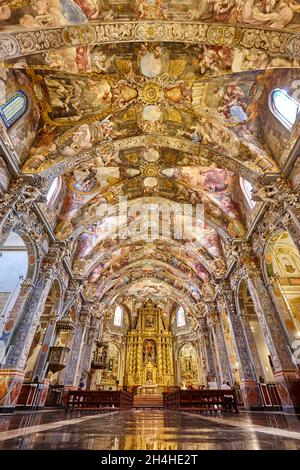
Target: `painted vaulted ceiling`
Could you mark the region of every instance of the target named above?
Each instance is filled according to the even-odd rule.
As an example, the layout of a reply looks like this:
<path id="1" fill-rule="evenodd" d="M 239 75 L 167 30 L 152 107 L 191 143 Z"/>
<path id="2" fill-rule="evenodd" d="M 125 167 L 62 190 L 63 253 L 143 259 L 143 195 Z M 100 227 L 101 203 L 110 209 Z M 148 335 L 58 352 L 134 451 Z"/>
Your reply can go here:
<path id="1" fill-rule="evenodd" d="M 300 24 L 300 2 L 287 0 L 20 0 L 0 1 L 0 33 L 3 41 L 0 47 L 1 77 L 8 84 L 4 94 L 9 95 L 14 80 L 27 89 L 31 100 L 31 122 L 26 136 L 11 135 L 11 139 L 18 148 L 23 174 L 37 175 L 50 184 L 54 177 L 61 176 L 63 181 L 62 204 L 56 227 L 56 237 L 69 242 L 74 250 L 73 267 L 75 274 L 88 278 L 86 296 L 106 303 L 130 296 L 172 297 L 192 309 L 213 290 L 211 282 L 226 272 L 224 253 L 226 240 L 244 238 L 253 213 L 246 204 L 240 185 L 241 178 L 254 184 L 266 175 L 279 173 L 282 162 L 278 150 L 273 147 L 263 119 L 271 89 L 285 82 L 291 84 L 299 77 L 299 56 L 295 42 Z M 125 195 L 127 207 L 132 209 L 129 223 L 134 224 L 139 219 L 134 207 L 161 204 L 168 208 L 177 203 L 178 212 L 173 213 L 170 221 L 171 237 L 152 240 L 128 237 L 128 223 L 114 217 L 123 207 Z M 191 243 L 192 228 L 185 225 L 184 237 L 177 237 L 185 217 L 180 209 L 186 205 L 204 205 L 204 225 L 201 243 Z M 25 152 L 28 138 L 31 144 Z"/>

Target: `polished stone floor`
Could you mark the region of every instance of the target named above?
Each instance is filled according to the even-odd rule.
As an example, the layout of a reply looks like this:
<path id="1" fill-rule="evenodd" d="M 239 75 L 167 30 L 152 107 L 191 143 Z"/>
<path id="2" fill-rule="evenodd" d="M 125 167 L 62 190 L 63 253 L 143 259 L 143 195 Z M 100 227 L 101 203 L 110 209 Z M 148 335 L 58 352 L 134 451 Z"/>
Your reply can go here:
<path id="1" fill-rule="evenodd" d="M 222 416 L 218 415 L 210 416 L 182 414 L 169 411 L 151 410 L 131 410 L 110 414 L 87 413 L 57 411 L 28 413 L 19 413 L 9 416 L 0 416 L 0 449 L 80 449 L 103 450 L 248 450 L 270 449 L 300 450 L 300 416 L 278 414 L 252 413 L 241 413 L 237 415 Z"/>

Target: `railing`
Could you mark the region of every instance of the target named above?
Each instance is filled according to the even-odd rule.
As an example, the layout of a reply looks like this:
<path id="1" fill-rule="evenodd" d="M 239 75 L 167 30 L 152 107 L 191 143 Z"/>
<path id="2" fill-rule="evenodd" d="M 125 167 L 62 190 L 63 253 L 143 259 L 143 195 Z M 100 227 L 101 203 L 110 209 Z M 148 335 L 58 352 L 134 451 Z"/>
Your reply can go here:
<path id="1" fill-rule="evenodd" d="M 195 412 L 200 411 L 214 411 L 233 412 L 238 413 L 237 400 L 235 390 L 198 390 L 194 391 L 190 390 L 177 390 L 170 393 L 164 393 L 163 395 L 165 407 L 171 409 L 177 409 L 181 411 L 191 411 Z"/>
<path id="2" fill-rule="evenodd" d="M 95 391 L 77 390 L 73 390 L 68 392 L 67 400 L 66 405 L 67 410 L 73 410 L 77 409 L 81 410 L 94 409 L 104 410 L 123 409 L 128 409 L 132 407 L 133 403 L 133 395 L 128 392 L 124 391 Z"/>

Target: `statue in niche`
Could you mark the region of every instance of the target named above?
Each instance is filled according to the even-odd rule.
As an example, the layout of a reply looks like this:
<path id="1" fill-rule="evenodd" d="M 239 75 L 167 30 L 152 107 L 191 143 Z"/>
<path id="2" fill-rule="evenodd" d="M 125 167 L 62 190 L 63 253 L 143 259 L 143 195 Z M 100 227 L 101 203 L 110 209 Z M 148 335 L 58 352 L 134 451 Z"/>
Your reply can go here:
<path id="1" fill-rule="evenodd" d="M 153 382 L 153 378 L 152 371 L 148 370 L 146 376 L 146 381 L 147 383 L 151 383 Z"/>

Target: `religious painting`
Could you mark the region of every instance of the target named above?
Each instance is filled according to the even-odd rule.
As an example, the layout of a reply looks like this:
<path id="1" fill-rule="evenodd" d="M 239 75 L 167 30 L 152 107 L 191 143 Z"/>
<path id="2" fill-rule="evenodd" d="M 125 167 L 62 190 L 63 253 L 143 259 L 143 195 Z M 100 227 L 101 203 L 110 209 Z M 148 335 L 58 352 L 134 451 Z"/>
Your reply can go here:
<path id="1" fill-rule="evenodd" d="M 111 98 L 110 86 L 106 79 L 81 79 L 83 78 L 71 79 L 69 77 L 49 75 L 44 78 L 46 87 L 48 100 L 51 107 L 51 111 L 50 115 L 52 119 L 60 120 L 64 118 L 72 118 L 72 120 L 79 120 L 87 115 L 100 112 L 110 104 Z"/>
<path id="2" fill-rule="evenodd" d="M 145 363 L 149 362 L 154 363 L 156 362 L 156 345 L 155 341 L 151 339 L 148 339 L 144 341 L 143 350 L 143 362 Z"/>
<path id="3" fill-rule="evenodd" d="M 203 21 L 230 24 L 238 23 L 253 26 L 260 26 L 279 30 L 288 27 L 293 30 L 299 21 L 300 6 L 296 0 L 282 1 L 264 0 L 245 0 L 241 1 L 231 0 L 150 0 L 36 0 L 22 1 L 6 2 L 0 10 L 0 22 L 1 26 L 19 25 L 25 28 L 53 27 L 69 25 L 84 24 L 88 21 L 99 20 L 109 21 L 121 19 L 142 20 L 184 20 Z M 178 35 L 181 31 L 178 25 L 177 29 Z"/>
<path id="4" fill-rule="evenodd" d="M 145 315 L 145 327 L 148 328 L 153 328 L 154 326 L 154 315 L 150 314 L 146 314 L 148 315 Z"/>

